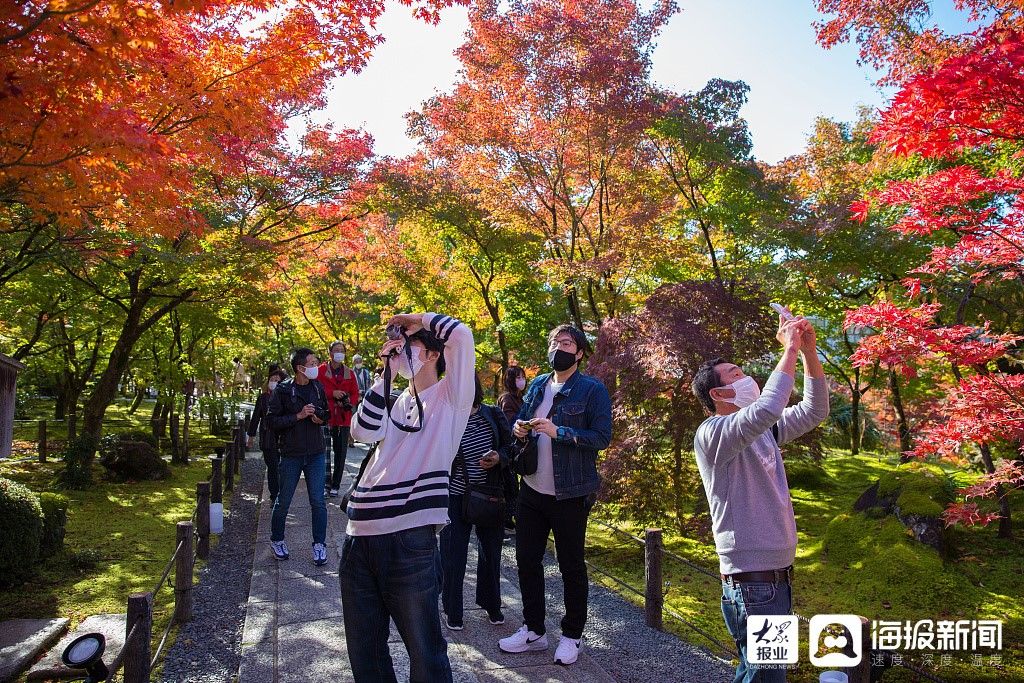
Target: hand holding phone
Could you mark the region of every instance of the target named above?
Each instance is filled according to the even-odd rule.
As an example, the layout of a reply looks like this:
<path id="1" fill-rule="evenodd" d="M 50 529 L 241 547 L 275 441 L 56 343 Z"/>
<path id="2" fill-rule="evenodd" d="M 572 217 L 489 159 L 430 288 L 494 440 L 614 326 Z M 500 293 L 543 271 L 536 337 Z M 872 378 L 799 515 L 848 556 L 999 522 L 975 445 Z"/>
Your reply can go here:
<path id="1" fill-rule="evenodd" d="M 785 321 L 789 321 L 795 319 L 795 316 L 784 306 L 780 304 L 776 303 L 770 303 L 769 306 Z"/>

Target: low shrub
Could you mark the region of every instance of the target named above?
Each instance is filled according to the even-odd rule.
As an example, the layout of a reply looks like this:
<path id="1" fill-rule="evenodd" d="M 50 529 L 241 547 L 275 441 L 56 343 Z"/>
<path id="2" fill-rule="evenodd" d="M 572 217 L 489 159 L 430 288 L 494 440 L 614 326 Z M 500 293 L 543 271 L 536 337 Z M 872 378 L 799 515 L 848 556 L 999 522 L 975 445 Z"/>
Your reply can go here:
<path id="1" fill-rule="evenodd" d="M 95 439 L 89 435 L 83 434 L 67 444 L 63 452 L 62 458 L 66 466 L 60 476 L 61 483 L 65 488 L 75 490 L 83 490 L 89 488 L 92 484 L 91 462 L 95 454 L 97 445 Z"/>
<path id="2" fill-rule="evenodd" d="M 39 554 L 41 558 L 50 557 L 60 552 L 63 548 L 66 531 L 67 515 L 69 504 L 67 497 L 49 492 L 40 494 L 40 503 L 44 518 L 43 528 Z"/>
<path id="3" fill-rule="evenodd" d="M 30 575 L 39 555 L 44 520 L 43 513 L 38 497 L 24 485 L 0 477 L 0 585 L 10 585 L 20 583 Z"/>

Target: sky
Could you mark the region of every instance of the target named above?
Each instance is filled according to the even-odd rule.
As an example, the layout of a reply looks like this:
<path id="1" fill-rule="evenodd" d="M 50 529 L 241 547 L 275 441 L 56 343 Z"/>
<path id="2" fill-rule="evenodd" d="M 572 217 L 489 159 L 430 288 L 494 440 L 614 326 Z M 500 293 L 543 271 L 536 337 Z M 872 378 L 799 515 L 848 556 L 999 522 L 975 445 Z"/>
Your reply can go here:
<path id="1" fill-rule="evenodd" d="M 743 111 L 751 131 L 754 155 L 770 164 L 801 151 L 817 117 L 822 116 L 845 121 L 855 120 L 859 106 L 882 107 L 887 96 L 874 85 L 877 75 L 857 64 L 857 48 L 848 44 L 827 51 L 817 45 L 812 23 L 819 19 L 812 0 L 678 0 L 682 10 L 671 19 L 659 37 L 653 57 L 652 79 L 659 85 L 681 93 L 701 89 L 711 77 L 745 81 L 750 86 L 749 101 Z M 363 127 L 373 135 L 377 154 L 404 157 L 415 149 L 415 141 L 407 137 L 404 113 L 418 109 L 422 102 L 435 94 L 448 91 L 455 80 L 460 65 L 452 53 L 463 41 L 467 24 L 465 8 L 445 9 L 441 23 L 435 27 L 413 19 L 408 9 L 393 3 L 377 25 L 387 42 L 377 48 L 368 66 L 361 73 L 345 75 L 333 84 L 327 108 L 315 117 L 316 121 L 330 120 L 338 127 Z M 935 8 L 940 25 L 954 27 L 963 22 L 939 1 Z"/>

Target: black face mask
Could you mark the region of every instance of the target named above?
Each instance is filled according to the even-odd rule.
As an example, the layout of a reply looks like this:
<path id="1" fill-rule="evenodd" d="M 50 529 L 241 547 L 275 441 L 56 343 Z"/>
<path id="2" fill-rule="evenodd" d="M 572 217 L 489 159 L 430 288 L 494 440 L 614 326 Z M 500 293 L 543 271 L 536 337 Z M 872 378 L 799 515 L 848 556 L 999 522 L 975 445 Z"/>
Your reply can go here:
<path id="1" fill-rule="evenodd" d="M 548 358 L 550 366 L 557 372 L 561 372 L 567 370 L 577 363 L 576 355 L 567 351 L 557 349 L 548 352 Z"/>

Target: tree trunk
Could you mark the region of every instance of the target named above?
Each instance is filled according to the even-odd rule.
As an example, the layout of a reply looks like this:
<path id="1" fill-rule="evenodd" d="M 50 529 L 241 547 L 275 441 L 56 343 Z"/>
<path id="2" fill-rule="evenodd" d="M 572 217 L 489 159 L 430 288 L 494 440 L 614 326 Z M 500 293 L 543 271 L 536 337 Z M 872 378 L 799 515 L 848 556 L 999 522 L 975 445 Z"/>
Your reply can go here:
<path id="1" fill-rule="evenodd" d="M 167 437 L 167 429 L 170 417 L 174 407 L 174 401 L 172 397 L 168 396 L 164 400 L 159 419 L 159 436 L 161 439 Z"/>
<path id="2" fill-rule="evenodd" d="M 62 372 L 57 375 L 56 386 L 56 395 L 54 419 L 57 421 L 64 421 L 67 411 L 67 405 L 65 377 L 66 373 Z"/>
<path id="3" fill-rule="evenodd" d="M 131 352 L 138 339 L 144 331 L 140 322 L 142 311 L 142 305 L 131 307 L 128 316 L 124 322 L 119 336 L 111 352 L 106 366 L 84 406 L 83 413 L 83 432 L 98 441 L 102 435 L 102 427 L 106 409 L 115 400 L 118 382 L 128 367 L 131 357 Z"/>
<path id="4" fill-rule="evenodd" d="M 180 414 L 172 412 L 169 419 L 170 437 L 172 453 L 171 462 L 174 464 L 188 464 L 187 452 L 183 451 L 182 444 L 180 426 Z"/>
<path id="5" fill-rule="evenodd" d="M 1004 488 L 1000 483 L 995 490 L 995 495 L 999 503 L 999 510 L 1000 516 L 997 534 L 999 538 L 1009 539 L 1012 538 L 1012 525 L 1011 512 L 1008 499 Z M 979 448 L 983 463 L 986 473 L 991 474 L 995 472 L 994 462 L 992 458 L 991 450 L 988 444 L 980 444 Z"/>
<path id="6" fill-rule="evenodd" d="M 82 389 L 77 387 L 73 387 L 67 392 L 66 405 L 67 409 L 66 416 L 67 438 L 69 443 L 73 441 L 77 438 L 78 409 L 78 403 Z"/>
<path id="7" fill-rule="evenodd" d="M 855 367 L 853 389 L 851 393 L 851 408 L 850 439 L 851 455 L 858 455 L 860 449 L 862 432 L 861 428 L 860 407 L 861 396 L 860 387 L 860 369 Z"/>
<path id="8" fill-rule="evenodd" d="M 903 403 L 897 375 L 894 369 L 890 368 L 888 375 L 888 383 L 894 410 L 897 418 L 897 424 L 901 455 L 900 458 L 901 463 L 909 461 L 910 457 L 907 453 L 913 448 L 911 434 Z"/>
<path id="9" fill-rule="evenodd" d="M 145 395 L 145 391 L 143 387 L 137 386 L 135 395 L 132 403 L 128 411 L 128 415 L 134 415 L 140 406 L 143 400 Z"/>
<path id="10" fill-rule="evenodd" d="M 896 414 L 896 431 L 899 435 L 899 459 L 900 463 L 910 462 L 911 458 L 908 454 L 913 448 L 913 440 L 910 436 L 910 424 L 906 418 L 906 412 L 903 408 L 903 396 L 900 392 L 899 379 L 896 375 L 896 370 L 889 368 L 889 394 L 893 402 L 893 410 Z"/>

